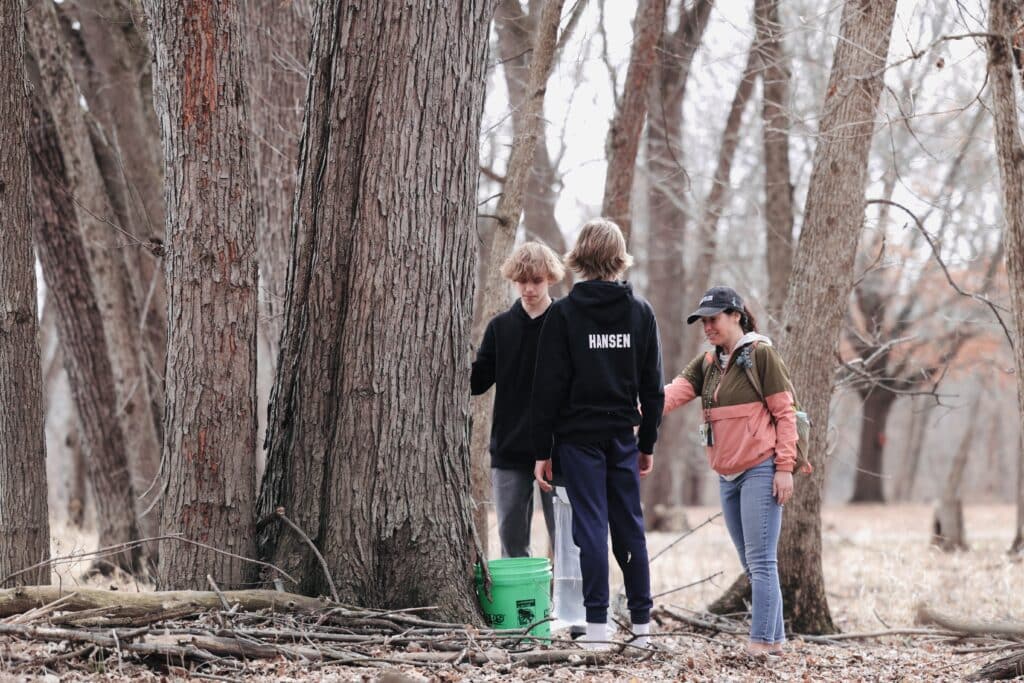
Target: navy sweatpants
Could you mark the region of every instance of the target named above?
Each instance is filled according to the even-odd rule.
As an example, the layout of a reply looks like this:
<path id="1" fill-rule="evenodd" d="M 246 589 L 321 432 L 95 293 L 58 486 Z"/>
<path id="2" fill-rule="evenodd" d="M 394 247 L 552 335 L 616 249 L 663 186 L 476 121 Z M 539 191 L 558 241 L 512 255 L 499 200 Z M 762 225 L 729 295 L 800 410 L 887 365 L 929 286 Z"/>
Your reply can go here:
<path id="1" fill-rule="evenodd" d="M 609 604 L 608 533 L 610 529 L 613 554 L 623 572 L 627 599 L 633 625 L 649 623 L 651 606 L 649 566 L 639 488 L 638 451 L 634 435 L 630 432 L 595 444 L 558 443 L 557 452 L 573 512 L 573 538 L 579 548 L 587 623 L 606 623 Z"/>

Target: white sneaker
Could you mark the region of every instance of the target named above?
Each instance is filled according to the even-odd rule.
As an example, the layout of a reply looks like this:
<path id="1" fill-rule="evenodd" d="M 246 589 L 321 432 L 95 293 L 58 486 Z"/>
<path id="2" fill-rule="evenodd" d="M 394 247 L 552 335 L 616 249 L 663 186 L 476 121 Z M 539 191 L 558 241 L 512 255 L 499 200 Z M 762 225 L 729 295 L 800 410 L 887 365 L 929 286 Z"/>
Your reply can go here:
<path id="1" fill-rule="evenodd" d="M 632 625 L 632 633 L 636 636 L 629 644 L 637 647 L 646 648 L 652 645 L 649 635 L 651 632 L 651 624 L 650 622 L 643 624 L 636 624 Z"/>
<path id="2" fill-rule="evenodd" d="M 592 623 L 588 622 L 586 625 L 586 634 L 575 641 L 586 650 L 599 651 L 610 649 L 608 627 L 608 623 Z"/>

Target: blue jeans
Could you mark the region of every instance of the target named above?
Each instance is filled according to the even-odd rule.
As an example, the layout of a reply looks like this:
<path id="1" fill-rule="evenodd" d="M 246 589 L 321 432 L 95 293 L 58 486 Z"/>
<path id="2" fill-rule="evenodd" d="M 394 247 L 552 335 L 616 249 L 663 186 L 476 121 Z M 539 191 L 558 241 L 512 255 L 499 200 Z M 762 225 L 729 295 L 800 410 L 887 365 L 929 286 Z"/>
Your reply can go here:
<path id="1" fill-rule="evenodd" d="M 777 644 L 785 641 L 782 598 L 777 567 L 777 546 L 781 529 L 782 509 L 772 494 L 775 469 L 774 458 L 770 458 L 730 481 L 720 477 L 720 494 L 724 520 L 752 588 L 752 608 L 750 640 L 758 643 Z"/>

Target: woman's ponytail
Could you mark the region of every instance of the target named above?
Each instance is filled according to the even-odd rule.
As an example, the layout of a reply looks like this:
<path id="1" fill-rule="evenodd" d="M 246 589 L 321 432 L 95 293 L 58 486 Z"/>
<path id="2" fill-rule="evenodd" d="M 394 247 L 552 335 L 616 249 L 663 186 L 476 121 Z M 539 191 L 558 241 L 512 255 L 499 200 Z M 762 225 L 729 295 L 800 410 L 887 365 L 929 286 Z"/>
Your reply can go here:
<path id="1" fill-rule="evenodd" d="M 741 315 L 740 322 L 741 328 L 744 334 L 758 331 L 757 321 L 748 308 L 744 305 L 742 309 L 739 311 Z"/>

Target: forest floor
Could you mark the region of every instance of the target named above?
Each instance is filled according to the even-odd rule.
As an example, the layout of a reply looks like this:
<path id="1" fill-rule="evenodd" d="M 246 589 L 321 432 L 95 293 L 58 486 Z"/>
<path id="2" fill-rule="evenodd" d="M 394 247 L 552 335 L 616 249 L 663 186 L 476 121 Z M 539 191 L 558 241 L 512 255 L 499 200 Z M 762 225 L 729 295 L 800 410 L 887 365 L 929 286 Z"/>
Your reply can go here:
<path id="1" fill-rule="evenodd" d="M 920 505 L 827 506 L 823 515 L 823 563 L 828 596 L 834 623 L 844 633 L 862 633 L 921 627 L 915 623 L 916 605 L 923 602 L 945 614 L 985 621 L 1024 620 L 1024 563 L 1005 554 L 1012 537 L 1015 509 L 1008 505 L 975 505 L 964 508 L 970 551 L 947 554 L 930 547 L 931 506 Z M 959 681 L 999 655 L 985 642 L 952 641 L 944 637 L 901 636 L 848 640 L 830 646 L 793 640 L 786 655 L 767 663 L 750 661 L 741 654 L 742 636 L 698 630 L 666 618 L 660 629 L 680 634 L 657 638 L 664 649 L 645 661 L 620 655 L 604 666 L 565 665 L 534 666 L 499 664 L 476 666 L 466 664 L 425 667 L 398 666 L 390 670 L 325 665 L 314 668 L 281 660 L 250 661 L 242 672 L 208 668 L 194 679 L 235 680 L 426 681 L 430 682 L 512 680 L 617 681 Z M 676 545 L 651 564 L 654 595 L 715 576 L 711 579 L 654 601 L 682 613 L 703 611 L 739 573 L 739 564 L 720 516 Z M 51 667 L 53 674 L 23 664 L 35 648 L 37 657 L 61 651 L 57 644 L 23 643 L 0 638 L 0 682 L 26 679 L 41 673 L 50 680 L 181 680 L 173 671 L 154 672 L 130 661 L 106 661 L 105 665 Z M 55 555 L 90 548 L 94 540 L 77 533 L 56 533 Z M 680 536 L 675 533 L 651 533 L 648 546 L 652 556 Z M 690 526 L 696 526 L 719 512 L 715 507 L 685 509 Z M 57 577 L 63 585 L 74 584 L 79 567 L 65 566 Z M 534 539 L 545 538 L 539 514 L 534 526 Z M 534 543 L 538 555 L 546 552 L 546 540 Z M 121 584 L 119 590 L 135 590 L 135 584 Z M 621 579 L 613 570 L 613 587 Z M 111 581 L 90 582 L 105 587 Z"/>

